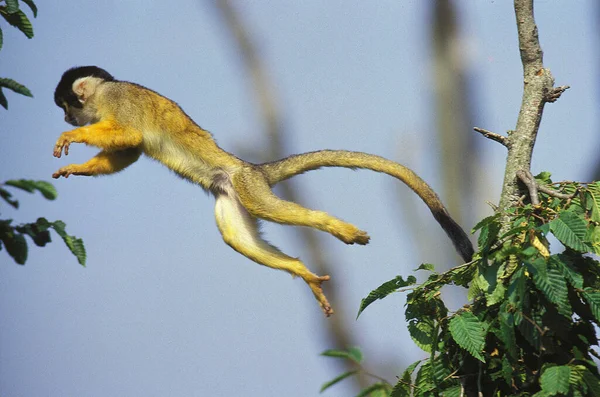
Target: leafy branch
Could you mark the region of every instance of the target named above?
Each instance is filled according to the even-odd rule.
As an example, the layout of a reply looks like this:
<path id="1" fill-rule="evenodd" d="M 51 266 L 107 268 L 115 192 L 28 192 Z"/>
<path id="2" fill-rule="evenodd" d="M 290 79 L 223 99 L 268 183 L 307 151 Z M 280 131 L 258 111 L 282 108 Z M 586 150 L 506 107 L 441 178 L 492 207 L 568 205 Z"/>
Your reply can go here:
<path id="1" fill-rule="evenodd" d="M 28 246 L 25 236 L 29 236 L 36 245 L 42 247 L 51 241 L 50 229 L 54 230 L 64 242 L 82 266 L 85 266 L 86 258 L 86 251 L 82 240 L 67 233 L 65 223 L 59 220 L 52 222 L 48 221 L 46 218 L 40 217 L 35 222 L 25 223 L 17 225 L 12 225 L 13 219 L 0 219 L 0 251 L 4 247 L 7 252 L 17 264 L 25 265 L 28 255 Z M 43 197 L 49 200 L 53 200 L 57 198 L 57 193 L 53 185 L 48 182 L 42 181 L 22 180 L 10 180 L 0 185 L 0 197 L 5 202 L 15 209 L 19 209 L 19 203 L 5 187 L 16 188 L 31 193 L 37 192 L 41 193 Z"/>
<path id="2" fill-rule="evenodd" d="M 27 16 L 20 8 L 19 0 L 0 0 L 0 14 L 8 24 L 15 27 L 25 34 L 26 37 L 30 39 L 34 37 L 33 25 Z M 0 105 L 8 110 L 8 101 L 2 89 L 5 88 L 25 96 L 34 97 L 28 88 L 12 79 L 6 78 L 0 78 Z M 33 14 L 34 18 L 37 17 L 38 8 L 32 0 L 20 0 L 27 5 Z M 3 46 L 3 32 L 0 25 L 0 51 Z"/>

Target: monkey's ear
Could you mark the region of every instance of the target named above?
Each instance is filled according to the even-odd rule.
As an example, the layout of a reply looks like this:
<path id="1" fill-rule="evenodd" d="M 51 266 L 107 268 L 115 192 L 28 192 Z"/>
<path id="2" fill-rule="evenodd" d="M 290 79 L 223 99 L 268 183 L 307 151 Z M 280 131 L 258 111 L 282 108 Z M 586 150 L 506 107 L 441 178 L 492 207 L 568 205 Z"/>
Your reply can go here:
<path id="1" fill-rule="evenodd" d="M 97 85 L 103 80 L 95 77 L 89 76 L 88 77 L 78 78 L 73 84 L 73 91 L 78 98 L 79 102 L 84 103 L 95 93 Z"/>

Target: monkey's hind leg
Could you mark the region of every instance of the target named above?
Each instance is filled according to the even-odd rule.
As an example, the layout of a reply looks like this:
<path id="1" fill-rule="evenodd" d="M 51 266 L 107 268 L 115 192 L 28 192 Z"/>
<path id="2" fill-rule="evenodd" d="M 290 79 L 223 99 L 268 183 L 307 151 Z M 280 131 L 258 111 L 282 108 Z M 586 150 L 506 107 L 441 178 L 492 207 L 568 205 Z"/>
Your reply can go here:
<path id="1" fill-rule="evenodd" d="M 370 238 L 366 232 L 349 223 L 345 222 L 322 211 L 311 210 L 289 201 L 284 200 L 274 195 L 265 179 L 254 170 L 246 170 L 234 177 L 232 182 L 242 204 L 253 216 L 278 223 L 283 224 L 296 225 L 312 227 L 331 234 L 347 244 L 357 244 L 364 245 L 368 243 Z"/>
<path id="2" fill-rule="evenodd" d="M 321 282 L 329 280 L 329 276 L 318 276 L 308 270 L 300 260 L 286 255 L 279 250 L 262 239 L 259 232 L 257 219 L 250 215 L 235 197 L 231 197 L 226 194 L 221 194 L 216 197 L 215 213 L 217 225 L 225 242 L 233 249 L 257 263 L 273 268 L 286 271 L 294 276 L 299 276 L 307 283 L 326 316 L 330 316 L 333 311 L 321 288 Z"/>
<path id="3" fill-rule="evenodd" d="M 292 275 L 301 277 L 310 288 L 326 316 L 334 313 L 321 288 L 321 282 L 329 280 L 329 276 L 318 276 L 307 269 L 299 259 L 288 256 L 261 238 L 258 228 L 258 222 L 238 201 L 235 197 L 230 197 L 226 194 L 221 194 L 217 196 L 215 207 L 215 216 L 217 220 L 217 225 L 225 243 L 241 254 L 259 264 L 275 269 L 284 270 Z"/>

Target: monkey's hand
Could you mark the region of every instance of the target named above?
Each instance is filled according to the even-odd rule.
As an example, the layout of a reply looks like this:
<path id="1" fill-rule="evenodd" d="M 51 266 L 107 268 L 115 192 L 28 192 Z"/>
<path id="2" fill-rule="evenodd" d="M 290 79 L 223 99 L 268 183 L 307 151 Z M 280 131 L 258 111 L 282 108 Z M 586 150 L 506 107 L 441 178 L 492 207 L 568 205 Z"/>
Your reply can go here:
<path id="1" fill-rule="evenodd" d="M 68 155 L 70 142 L 71 143 L 75 141 L 72 131 L 68 131 L 70 132 L 65 132 L 61 134 L 55 145 L 53 153 L 54 157 L 61 158 L 63 149 L 64 148 L 65 155 Z"/>
<path id="2" fill-rule="evenodd" d="M 55 179 L 61 178 L 60 177 L 62 176 L 66 178 L 73 174 L 82 175 L 82 173 L 78 165 L 74 164 L 72 164 L 61 168 L 51 176 Z"/>

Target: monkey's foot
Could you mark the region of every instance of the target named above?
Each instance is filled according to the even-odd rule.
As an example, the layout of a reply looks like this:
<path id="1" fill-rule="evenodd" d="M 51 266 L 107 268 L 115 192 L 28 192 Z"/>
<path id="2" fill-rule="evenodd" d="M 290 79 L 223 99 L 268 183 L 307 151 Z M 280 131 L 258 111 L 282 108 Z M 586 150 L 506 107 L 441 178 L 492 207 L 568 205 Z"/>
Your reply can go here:
<path id="1" fill-rule="evenodd" d="M 305 281 L 311 289 L 315 297 L 322 309 L 326 317 L 329 317 L 334 312 L 329 303 L 322 290 L 321 283 L 330 279 L 330 275 L 322 276 L 317 276 L 313 274 L 310 277 L 304 278 Z"/>
<path id="2" fill-rule="evenodd" d="M 342 241 L 347 244 L 355 244 L 364 245 L 368 244 L 370 238 L 367 232 L 361 230 L 355 227 L 354 225 L 342 222 L 340 222 L 331 228 L 330 233 Z"/>

